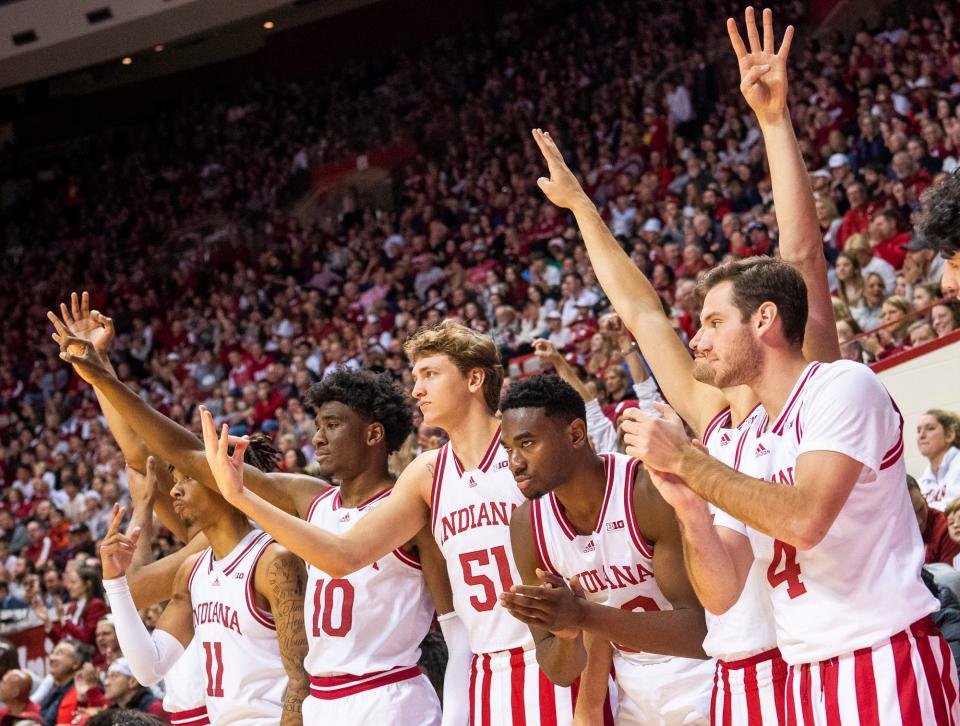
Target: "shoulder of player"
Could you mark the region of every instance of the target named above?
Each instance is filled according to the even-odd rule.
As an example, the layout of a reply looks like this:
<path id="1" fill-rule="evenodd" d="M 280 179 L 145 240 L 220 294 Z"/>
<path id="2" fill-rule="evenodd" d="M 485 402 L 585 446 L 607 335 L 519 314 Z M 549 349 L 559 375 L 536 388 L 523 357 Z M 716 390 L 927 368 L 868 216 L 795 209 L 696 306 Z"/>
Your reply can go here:
<path id="1" fill-rule="evenodd" d="M 305 584 L 305 567 L 302 560 L 284 546 L 274 541 L 266 546 L 257 562 L 255 573 L 255 588 L 262 596 L 272 599 L 283 587 L 285 583 L 296 585 L 299 578 L 301 589 Z"/>
<path id="2" fill-rule="evenodd" d="M 654 543 L 676 527 L 676 516 L 674 510 L 663 498 L 657 489 L 643 464 L 637 460 L 632 485 L 632 492 L 634 515 L 638 529 L 644 538 Z"/>
<path id="3" fill-rule="evenodd" d="M 414 487 L 420 489 L 428 498 L 437 469 L 438 459 L 442 449 L 437 449 L 421 453 L 404 469 L 397 481 L 397 487 Z"/>
<path id="4" fill-rule="evenodd" d="M 804 398 L 814 398 L 826 395 L 828 400 L 836 399 L 839 395 L 840 400 L 861 399 L 865 395 L 879 395 L 886 399 L 887 394 L 877 375 L 866 365 L 853 361 L 841 360 L 829 363 L 820 363 L 803 387 L 802 394 Z"/>
<path id="5" fill-rule="evenodd" d="M 331 484 L 323 479 L 306 474 L 296 474 L 280 472 L 272 472 L 265 475 L 271 480 L 275 482 L 279 485 L 292 491 L 300 492 L 306 490 L 313 496 L 317 496 L 332 488 Z"/>
<path id="6" fill-rule="evenodd" d="M 174 595 L 184 593 L 189 594 L 189 583 L 190 577 L 198 562 L 206 553 L 207 549 L 203 549 L 192 554 L 185 558 L 178 568 L 174 580 L 174 584 L 173 591 Z"/>

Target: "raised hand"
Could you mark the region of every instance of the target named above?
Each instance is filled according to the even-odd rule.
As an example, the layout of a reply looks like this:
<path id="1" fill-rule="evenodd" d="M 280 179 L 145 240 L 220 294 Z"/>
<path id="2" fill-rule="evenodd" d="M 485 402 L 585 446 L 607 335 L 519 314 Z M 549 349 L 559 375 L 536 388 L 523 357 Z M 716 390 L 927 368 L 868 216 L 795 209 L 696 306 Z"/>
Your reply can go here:
<path id="1" fill-rule="evenodd" d="M 147 507 L 151 507 L 156 498 L 158 490 L 157 467 L 155 456 L 148 456 L 146 463 L 146 473 L 141 473 L 126 465 L 126 474 L 131 497 L 135 506 L 139 505 Z"/>
<path id="2" fill-rule="evenodd" d="M 200 407 L 200 412 L 206 458 L 222 496 L 230 503 L 243 495 L 244 489 L 243 481 L 244 453 L 249 443 L 248 439 L 230 436 L 228 424 L 224 424 L 219 438 L 211 412 L 204 407 Z M 227 453 L 230 445 L 235 446 L 232 455 Z"/>
<path id="3" fill-rule="evenodd" d="M 509 592 L 500 593 L 501 604 L 516 618 L 527 624 L 549 631 L 558 637 L 570 639 L 577 637 L 580 633 L 585 599 L 579 583 L 573 582 L 574 587 L 569 586 L 561 577 L 537 569 L 536 573 L 542 584 L 538 586 L 514 585 Z"/>
<path id="4" fill-rule="evenodd" d="M 575 176 L 567 166 L 558 148 L 548 133 L 536 128 L 532 131 L 533 137 L 545 159 L 547 163 L 550 177 L 540 177 L 536 182 L 550 201 L 556 205 L 565 208 L 572 209 L 574 205 L 584 202 L 592 204 Z"/>
<path id="5" fill-rule="evenodd" d="M 125 512 L 124 508 L 115 503 L 113 510 L 113 515 L 100 549 L 100 555 L 102 566 L 102 579 L 113 579 L 124 576 L 133 559 L 137 543 L 141 533 L 140 527 L 134 527 L 127 535 L 119 531 Z"/>
<path id="6" fill-rule="evenodd" d="M 60 359 L 71 365 L 79 376 L 88 383 L 94 385 L 96 380 L 111 377 L 112 373 L 105 361 L 96 351 L 93 342 L 69 335 L 66 331 L 62 332 L 59 330 L 51 336 L 60 347 Z"/>
<path id="7" fill-rule="evenodd" d="M 663 498 L 679 515 L 684 514 L 709 512 L 707 502 L 687 486 L 685 482 L 675 475 L 662 472 L 647 467 L 646 470 L 655 486 Z"/>
<path id="8" fill-rule="evenodd" d="M 660 416 L 651 415 L 638 408 L 629 409 L 624 412 L 622 426 L 627 454 L 642 461 L 648 468 L 667 473 L 673 473 L 679 464 L 681 457 L 691 445 L 680 418 L 672 408 L 663 403 L 653 403 Z"/>
<path id="9" fill-rule="evenodd" d="M 768 9 L 763 10 L 763 38 L 762 45 L 756 23 L 754 7 L 747 7 L 745 11 L 745 22 L 749 46 L 749 52 L 743 41 L 733 18 L 727 19 L 727 28 L 732 46 L 738 60 L 741 79 L 740 90 L 749 105 L 761 122 L 779 120 L 787 114 L 786 102 L 788 87 L 787 60 L 794 33 L 793 25 L 787 27 L 779 51 L 774 52 L 774 36 L 772 11 Z"/>
<path id="10" fill-rule="evenodd" d="M 534 354 L 544 363 L 556 367 L 557 362 L 563 358 L 552 342 L 546 339 L 538 339 L 533 341 Z"/>
<path id="11" fill-rule="evenodd" d="M 62 302 L 60 306 L 60 318 L 53 311 L 48 311 L 47 316 L 54 326 L 58 334 L 63 337 L 72 336 L 92 343 L 97 353 L 105 356 L 115 336 L 113 321 L 98 311 L 91 311 L 89 304 L 89 294 L 85 291 L 79 297 L 75 292 L 71 294 L 70 307 Z"/>

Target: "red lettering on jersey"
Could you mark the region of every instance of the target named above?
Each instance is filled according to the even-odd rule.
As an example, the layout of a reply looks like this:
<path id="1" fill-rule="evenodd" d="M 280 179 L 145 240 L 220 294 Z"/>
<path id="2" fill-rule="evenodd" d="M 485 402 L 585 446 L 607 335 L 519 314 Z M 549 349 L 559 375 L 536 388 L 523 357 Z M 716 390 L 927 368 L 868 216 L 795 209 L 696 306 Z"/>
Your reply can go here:
<path id="1" fill-rule="evenodd" d="M 794 467 L 788 467 L 778 472 L 772 477 L 772 481 L 776 483 L 787 484 L 793 487 L 794 483 Z"/>
<path id="2" fill-rule="evenodd" d="M 450 513 L 441 518 L 441 544 L 446 542 L 450 538 L 462 532 L 479 527 L 498 526 L 509 526 L 510 515 L 517 507 L 517 503 L 497 502 L 483 502 L 478 505 L 473 504 Z"/>
<path id="3" fill-rule="evenodd" d="M 592 594 L 604 590 L 616 590 L 641 584 L 653 576 L 653 572 L 648 569 L 641 563 L 620 566 L 610 565 L 609 568 L 602 566 L 600 570 L 592 569 L 579 573 L 580 582 L 584 589 Z"/>
<path id="4" fill-rule="evenodd" d="M 206 623 L 217 624 L 234 631 L 242 635 L 237 612 L 227 604 L 220 602 L 212 601 L 197 604 L 193 608 L 193 618 L 195 627 Z"/>

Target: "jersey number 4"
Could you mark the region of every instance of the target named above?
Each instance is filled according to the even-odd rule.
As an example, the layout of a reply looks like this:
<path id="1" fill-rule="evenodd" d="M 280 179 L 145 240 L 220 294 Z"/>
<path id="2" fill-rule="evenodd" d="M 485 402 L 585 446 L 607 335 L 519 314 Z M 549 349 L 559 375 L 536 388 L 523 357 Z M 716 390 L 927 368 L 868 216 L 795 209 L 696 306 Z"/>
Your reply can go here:
<path id="1" fill-rule="evenodd" d="M 794 599 L 806 593 L 806 588 L 800 578 L 801 572 L 797 558 L 797 551 L 795 547 L 778 540 L 774 540 L 773 556 L 767 571 L 768 582 L 773 589 L 784 583 L 788 583 L 787 593 L 790 598 Z M 782 568 L 777 571 L 781 566 L 782 561 Z"/>
<path id="2" fill-rule="evenodd" d="M 211 697 L 221 698 L 224 696 L 223 685 L 223 669 L 222 646 L 222 642 L 202 642 L 202 646 L 204 651 L 206 679 L 207 683 L 206 694 Z"/>
<path id="3" fill-rule="evenodd" d="M 316 584 L 314 595 L 314 611 L 312 628 L 314 637 L 320 637 L 321 631 L 330 637 L 343 637 L 351 630 L 353 622 L 353 609 L 355 594 L 355 590 L 352 584 L 346 579 L 332 579 L 328 581 L 320 578 Z"/>
<path id="4" fill-rule="evenodd" d="M 483 599 L 472 594 L 469 600 L 474 609 L 481 612 L 490 611 L 497 603 L 498 592 L 509 591 L 513 584 L 509 561 L 505 548 L 501 545 L 490 549 L 463 553 L 459 557 L 465 583 L 470 586 L 480 586 L 483 590 Z M 491 576 L 475 573 L 473 567 L 475 563 L 479 567 L 486 567 L 490 565 L 491 555 L 495 563 L 499 582 L 499 591 Z"/>

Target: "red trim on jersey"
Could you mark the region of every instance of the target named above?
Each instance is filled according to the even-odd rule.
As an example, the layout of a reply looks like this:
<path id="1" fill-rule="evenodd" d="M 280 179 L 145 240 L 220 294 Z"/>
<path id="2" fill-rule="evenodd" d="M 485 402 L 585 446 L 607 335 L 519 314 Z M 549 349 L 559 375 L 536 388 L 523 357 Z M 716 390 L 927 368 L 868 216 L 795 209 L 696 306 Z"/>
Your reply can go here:
<path id="1" fill-rule="evenodd" d="M 721 425 L 726 418 L 731 418 L 731 410 L 729 406 L 718 412 L 708 423 L 704 429 L 702 440 L 702 445 L 707 446 L 710 438 Z"/>
<path id="2" fill-rule="evenodd" d="M 447 450 L 450 445 L 449 442 L 438 450 L 437 458 L 435 464 L 433 480 L 431 490 L 431 531 L 435 532 L 436 530 L 440 501 L 440 491 L 442 484 L 443 473 L 447 456 Z"/>
<path id="3" fill-rule="evenodd" d="M 230 575 L 237 567 L 242 560 L 265 536 L 270 537 L 264 532 L 262 532 L 252 539 L 248 544 L 232 561 L 225 565 L 222 571 L 224 575 Z M 213 560 L 211 557 L 211 569 L 212 571 Z"/>
<path id="4" fill-rule="evenodd" d="M 597 521 L 593 529 L 595 533 L 599 533 L 604 520 L 612 493 L 615 467 L 610 454 L 602 454 L 601 457 L 603 459 L 606 473 L 606 482 L 603 502 L 599 512 Z"/>
<path id="5" fill-rule="evenodd" d="M 499 424 L 491 441 L 477 468 L 484 473 L 486 473 L 494 460 L 497 450 L 501 442 L 501 428 Z M 452 443 L 450 443 L 450 448 L 459 477 L 462 477 L 465 471 L 465 467 L 452 447 Z"/>
<path id="6" fill-rule="evenodd" d="M 306 515 L 306 521 L 310 521 L 315 513 L 317 507 L 321 501 L 337 492 L 338 488 L 332 486 L 315 497 L 314 497 L 309 506 Z"/>
<path id="7" fill-rule="evenodd" d="M 367 691 L 387 685 L 415 678 L 422 672 L 415 666 L 403 666 L 389 670 L 360 675 L 323 676 L 325 677 L 310 676 L 310 695 L 320 700 L 335 700 Z"/>
<path id="8" fill-rule="evenodd" d="M 542 521 L 542 513 L 540 509 L 542 499 L 532 500 L 530 509 L 532 530 L 533 530 L 535 546 L 537 551 L 538 558 L 543 569 L 557 576 L 562 576 L 554 566 L 549 556 Z"/>
<path id="9" fill-rule="evenodd" d="M 739 429 L 754 415 L 757 410 L 762 404 L 758 401 L 754 406 L 743 418 L 740 422 L 736 424 L 733 428 Z M 732 411 L 731 414 L 731 426 L 733 421 L 732 418 Z"/>
<path id="10" fill-rule="evenodd" d="M 653 547 L 642 535 L 636 520 L 633 492 L 636 474 L 639 463 L 638 459 L 631 459 L 626 468 L 626 479 L 624 489 L 626 519 L 631 538 L 635 546 L 642 556 L 651 560 L 653 556 Z"/>
<path id="11" fill-rule="evenodd" d="M 772 428 L 772 432 L 781 436 L 787 418 L 806 384 L 819 368 L 821 364 L 817 362 L 810 365 L 785 407 L 778 417 Z"/>
<path id="12" fill-rule="evenodd" d="M 272 614 L 262 610 L 256 605 L 254 584 L 257 564 L 268 546 L 274 541 L 268 535 L 266 541 L 262 543 L 262 547 L 254 559 L 250 568 L 249 575 L 246 579 L 246 602 L 249 612 L 258 623 L 267 628 L 273 630 L 277 628 Z"/>
<path id="13" fill-rule="evenodd" d="M 733 468 L 739 471 L 740 467 L 742 452 L 747 439 L 748 439 L 748 432 L 744 432 L 740 437 L 737 442 L 735 453 Z M 759 428 L 758 430 L 758 437 L 759 435 Z"/>
<path id="14" fill-rule="evenodd" d="M 891 396 L 890 400 L 898 416 L 899 422 L 899 429 L 897 442 L 885 454 L 880 466 L 881 470 L 888 468 L 897 462 L 901 456 L 904 450 L 903 432 L 904 422 L 902 414 Z"/>
<path id="15" fill-rule="evenodd" d="M 539 702 L 540 722 L 541 726 L 557 726 L 557 717 L 556 694 L 554 684 L 549 680 L 544 672 L 538 668 L 539 678 Z"/>
<path id="16" fill-rule="evenodd" d="M 362 510 L 372 504 L 389 495 L 392 490 L 392 486 L 375 494 L 360 504 L 354 507 L 343 507 L 339 486 L 337 489 L 332 506 L 333 510 L 344 508 Z"/>
<path id="17" fill-rule="evenodd" d="M 208 547 L 195 562 L 188 579 L 188 592 L 190 592 L 192 587 L 192 583 L 196 574 L 199 569 L 201 564 L 208 554 L 212 557 L 212 548 Z"/>
<path id="18" fill-rule="evenodd" d="M 856 693 L 857 709 L 860 718 L 860 722 L 866 726 L 880 725 L 878 700 L 874 670 L 872 658 L 873 652 L 872 647 L 860 648 L 854 652 L 854 673 Z"/>
<path id="19" fill-rule="evenodd" d="M 525 674 L 526 670 L 524 650 L 518 647 L 509 649 L 510 659 L 511 683 L 511 706 L 512 726 L 526 726 L 525 701 Z"/>
<path id="20" fill-rule="evenodd" d="M 422 570 L 421 564 L 417 557 L 416 557 L 410 553 L 404 551 L 400 548 L 396 548 L 392 553 L 403 564 L 417 570 Z"/>
<path id="21" fill-rule="evenodd" d="M 574 540 L 577 535 L 576 531 L 566 514 L 562 505 L 557 498 L 554 492 L 551 491 L 548 495 L 555 517 L 561 529 L 570 541 Z"/>
<path id="22" fill-rule="evenodd" d="M 725 670 L 737 670 L 747 668 L 771 660 L 782 660 L 780 652 L 778 648 L 773 648 L 769 650 L 763 651 L 752 656 L 734 661 L 717 660 Z"/>
<path id="23" fill-rule="evenodd" d="M 170 713 L 170 723 L 174 726 L 209 726 L 210 723 L 206 706 L 202 706 L 197 708 L 189 710 L 177 712 Z"/>

